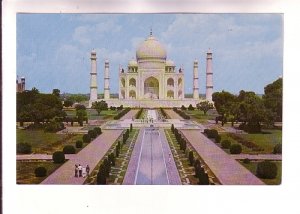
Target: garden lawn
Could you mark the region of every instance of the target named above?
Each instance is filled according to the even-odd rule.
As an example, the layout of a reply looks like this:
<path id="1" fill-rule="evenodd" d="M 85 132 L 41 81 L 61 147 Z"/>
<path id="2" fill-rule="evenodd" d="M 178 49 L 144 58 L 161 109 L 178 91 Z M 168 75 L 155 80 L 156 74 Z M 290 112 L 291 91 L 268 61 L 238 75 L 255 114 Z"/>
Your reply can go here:
<path id="1" fill-rule="evenodd" d="M 200 123 L 204 123 L 208 121 L 206 120 L 215 120 L 215 116 L 208 113 L 205 116 L 203 112 L 204 111 L 196 110 L 184 110 L 185 113 L 191 117 L 191 119 L 196 121 Z"/>
<path id="2" fill-rule="evenodd" d="M 94 109 L 87 109 L 87 113 L 89 121 L 90 120 L 100 120 L 113 119 L 114 116 L 118 114 L 119 111 L 115 110 L 104 110 L 100 112 L 100 115 L 98 115 L 97 111 Z M 74 109 L 65 109 L 67 110 L 63 110 L 66 112 L 67 116 L 75 117 L 76 115 L 76 110 Z"/>
<path id="3" fill-rule="evenodd" d="M 264 150 L 262 153 L 272 153 L 273 151 L 274 146 L 279 143 L 282 143 L 282 131 L 280 130 L 263 130 L 263 133 L 257 134 L 248 134 L 240 135 L 246 140 L 255 142 L 255 143 L 265 149 Z"/>
<path id="4" fill-rule="evenodd" d="M 51 161 L 17 161 L 17 184 L 37 184 L 41 183 L 44 179 L 52 173 L 63 164 L 56 164 Z M 35 173 L 34 172 L 37 167 L 41 167 L 39 166 L 45 167 L 47 170 L 47 175 L 44 177 L 35 177 Z"/>
<path id="5" fill-rule="evenodd" d="M 279 161 L 274 162 L 276 163 L 278 171 L 277 170 L 277 175 L 275 179 L 261 179 L 263 182 L 269 185 L 277 185 L 281 184 L 282 170 L 282 163 L 283 162 Z M 253 161 L 248 164 L 246 164 L 242 162 L 241 163 L 244 167 L 248 169 L 252 174 L 256 175 L 256 170 L 258 162 L 257 161 Z"/>
<path id="6" fill-rule="evenodd" d="M 17 143 L 26 142 L 31 144 L 33 153 L 46 154 L 51 154 L 55 152 L 56 151 L 62 151 L 63 147 L 66 145 L 74 145 L 75 147 L 75 142 L 78 140 L 82 140 L 82 135 L 80 134 L 72 135 L 74 134 L 60 134 L 44 132 L 43 130 L 21 130 L 17 129 Z M 78 151 L 80 150 L 79 148 Z"/>
<path id="7" fill-rule="evenodd" d="M 228 140 L 231 142 L 231 146 L 233 144 L 238 144 L 242 146 L 242 152 L 240 153 L 247 154 L 253 153 L 252 150 L 241 144 L 240 144 L 234 139 L 227 135 L 229 134 L 225 133 L 221 133 L 219 134 L 221 137 L 221 141 L 219 144 L 215 144 L 217 145 L 221 148 L 227 153 L 230 154 L 230 149 L 224 149 L 221 147 L 221 143 L 224 140 Z M 257 153 L 259 152 L 254 152 Z"/>

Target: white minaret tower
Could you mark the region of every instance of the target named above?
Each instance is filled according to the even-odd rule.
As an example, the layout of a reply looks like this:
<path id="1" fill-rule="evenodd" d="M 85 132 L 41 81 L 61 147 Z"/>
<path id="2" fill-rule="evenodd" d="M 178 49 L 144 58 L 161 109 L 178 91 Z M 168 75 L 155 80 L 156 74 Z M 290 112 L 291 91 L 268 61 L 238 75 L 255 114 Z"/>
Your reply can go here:
<path id="1" fill-rule="evenodd" d="M 195 99 L 199 99 L 199 93 L 198 78 L 198 61 L 196 60 L 194 61 L 193 72 L 193 98 Z"/>
<path id="2" fill-rule="evenodd" d="M 206 72 L 206 100 L 210 101 L 210 102 L 212 101 L 213 87 L 213 80 L 212 63 L 212 53 L 210 49 L 209 49 L 207 53 Z"/>
<path id="3" fill-rule="evenodd" d="M 96 56 L 96 52 L 94 49 L 91 53 L 91 71 L 90 76 L 91 74 L 90 85 L 90 105 L 91 105 L 93 101 L 97 100 L 97 65 L 96 61 L 97 57 Z"/>
<path id="4" fill-rule="evenodd" d="M 109 61 L 107 60 L 105 60 L 105 64 L 104 79 L 104 99 L 110 99 L 110 95 L 109 80 Z"/>

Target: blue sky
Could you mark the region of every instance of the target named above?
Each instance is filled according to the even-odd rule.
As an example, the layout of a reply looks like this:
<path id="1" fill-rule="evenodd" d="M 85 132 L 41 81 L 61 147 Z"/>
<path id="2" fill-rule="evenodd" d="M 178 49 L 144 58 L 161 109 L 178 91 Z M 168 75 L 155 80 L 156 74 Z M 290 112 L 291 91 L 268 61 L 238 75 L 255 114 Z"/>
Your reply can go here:
<path id="1" fill-rule="evenodd" d="M 213 53 L 214 91 L 226 90 L 237 94 L 241 89 L 254 91 L 258 93 L 263 93 L 264 86 L 272 82 L 282 75 L 283 69 L 283 16 L 279 14 L 17 14 L 17 75 L 26 77 L 26 89 L 36 87 L 42 92 L 51 92 L 53 88 L 59 88 L 61 92 L 78 93 L 89 93 L 90 69 L 90 51 L 95 48 L 98 58 L 98 92 L 103 93 L 103 83 L 104 59 L 110 60 L 111 92 L 118 92 L 118 71 L 119 65 L 127 67 L 128 60 L 134 58 L 137 46 L 148 36 L 152 26 L 154 36 L 167 48 L 167 57 L 175 62 L 177 70 L 183 66 L 185 74 L 185 93 L 192 93 L 192 66 L 195 59 L 199 60 L 199 79 L 200 93 L 205 93 L 205 62 L 206 52 L 210 47 Z"/>

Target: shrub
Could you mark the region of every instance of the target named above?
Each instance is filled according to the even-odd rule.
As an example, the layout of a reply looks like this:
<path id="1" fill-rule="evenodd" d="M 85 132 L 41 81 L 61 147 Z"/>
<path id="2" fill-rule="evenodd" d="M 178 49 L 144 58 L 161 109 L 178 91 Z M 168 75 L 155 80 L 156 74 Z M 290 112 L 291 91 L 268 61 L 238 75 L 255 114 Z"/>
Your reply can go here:
<path id="1" fill-rule="evenodd" d="M 132 122 L 130 125 L 130 133 L 132 131 L 133 127 Z"/>
<path id="2" fill-rule="evenodd" d="M 186 108 L 183 104 L 181 107 L 181 110 L 186 110 Z"/>
<path id="3" fill-rule="evenodd" d="M 84 143 L 90 143 L 91 141 L 91 139 L 89 135 L 88 134 L 84 134 L 82 138 Z"/>
<path id="4" fill-rule="evenodd" d="M 277 167 L 275 163 L 274 162 L 266 161 L 262 161 L 264 162 L 259 162 L 257 165 L 256 173 L 259 178 L 272 179 L 276 177 L 277 175 Z"/>
<path id="5" fill-rule="evenodd" d="M 190 151 L 189 154 L 189 159 L 190 165 L 193 165 L 194 163 L 194 156 L 192 151 Z"/>
<path id="6" fill-rule="evenodd" d="M 88 136 L 89 135 L 91 139 L 95 139 L 97 137 L 97 133 L 93 130 L 89 130 L 88 132 Z"/>
<path id="7" fill-rule="evenodd" d="M 199 179 L 199 184 L 202 185 L 209 185 L 209 178 L 207 173 L 205 173 L 203 168 L 201 169 L 203 169 L 200 174 Z"/>
<path id="8" fill-rule="evenodd" d="M 43 177 L 47 175 L 47 169 L 44 167 L 37 167 L 35 170 L 35 176 L 38 177 Z"/>
<path id="9" fill-rule="evenodd" d="M 82 148 L 83 146 L 83 142 L 81 140 L 77 140 L 79 141 L 76 141 L 75 146 L 76 144 L 76 148 Z"/>
<path id="10" fill-rule="evenodd" d="M 108 158 L 110 162 L 111 166 L 115 166 L 115 157 L 114 153 L 110 153 L 108 156 Z"/>
<path id="11" fill-rule="evenodd" d="M 56 163 L 63 163 L 65 160 L 65 154 L 61 151 L 56 151 L 55 153 L 54 151 L 52 158 L 55 164 Z"/>
<path id="12" fill-rule="evenodd" d="M 116 107 L 112 106 L 110 106 L 110 110 L 116 110 Z"/>
<path id="13" fill-rule="evenodd" d="M 172 133 L 174 133 L 174 123 L 173 125 L 172 123 L 171 128 Z"/>
<path id="14" fill-rule="evenodd" d="M 282 154 L 282 144 L 277 144 L 274 146 L 273 153 L 276 154 Z"/>
<path id="15" fill-rule="evenodd" d="M 221 143 L 221 147 L 224 149 L 229 149 L 231 144 L 232 143 L 228 140 L 223 140 Z"/>
<path id="16" fill-rule="evenodd" d="M 27 143 L 18 143 L 17 146 L 17 153 L 22 154 L 29 154 L 33 151 L 32 150 L 31 144 Z"/>
<path id="17" fill-rule="evenodd" d="M 102 163 L 100 166 L 98 174 L 97 172 L 97 177 L 96 181 L 97 179 L 97 184 L 100 184 L 105 185 L 106 183 L 106 177 L 104 164 Z"/>
<path id="18" fill-rule="evenodd" d="M 230 153 L 233 154 L 240 154 L 242 152 L 242 148 L 240 144 L 232 144 L 230 147 Z"/>
<path id="19" fill-rule="evenodd" d="M 95 127 L 93 130 L 95 131 L 97 135 L 98 135 L 102 134 L 102 131 L 100 127 Z"/>
<path id="20" fill-rule="evenodd" d="M 64 129 L 65 128 L 63 123 L 61 122 L 52 121 L 52 122 L 47 123 L 44 128 L 44 131 L 47 132 L 56 132 Z"/>
<path id="21" fill-rule="evenodd" d="M 105 175 L 107 179 L 109 176 L 109 175 L 111 168 L 111 164 L 108 158 L 105 158 L 103 163 L 105 171 Z"/>
<path id="22" fill-rule="evenodd" d="M 250 163 L 250 159 L 246 158 L 243 160 L 243 163 L 248 164 Z"/>
<path id="23" fill-rule="evenodd" d="M 76 150 L 74 146 L 72 145 L 66 145 L 65 147 L 64 145 L 63 152 L 65 154 L 75 154 L 76 152 Z"/>
<path id="24" fill-rule="evenodd" d="M 191 103 L 188 107 L 188 110 L 193 111 L 195 109 L 192 105 Z"/>
<path id="25" fill-rule="evenodd" d="M 214 138 L 214 139 L 218 137 L 219 135 L 217 130 L 213 129 L 209 130 L 211 129 L 205 129 L 204 132 L 208 138 Z"/>
<path id="26" fill-rule="evenodd" d="M 115 120 L 117 120 L 124 116 L 126 114 L 130 111 L 130 108 L 125 108 L 124 110 L 120 112 L 115 116 L 114 117 Z"/>
<path id="27" fill-rule="evenodd" d="M 215 143 L 220 143 L 221 141 L 221 136 L 219 135 L 218 134 L 215 138 Z"/>
<path id="28" fill-rule="evenodd" d="M 115 154 L 116 152 L 116 157 L 119 157 L 120 149 L 120 145 L 118 141 L 118 145 L 116 147 Z"/>
<path id="29" fill-rule="evenodd" d="M 141 115 L 143 111 L 143 108 L 139 109 L 139 110 L 135 116 L 135 119 L 140 119 Z"/>

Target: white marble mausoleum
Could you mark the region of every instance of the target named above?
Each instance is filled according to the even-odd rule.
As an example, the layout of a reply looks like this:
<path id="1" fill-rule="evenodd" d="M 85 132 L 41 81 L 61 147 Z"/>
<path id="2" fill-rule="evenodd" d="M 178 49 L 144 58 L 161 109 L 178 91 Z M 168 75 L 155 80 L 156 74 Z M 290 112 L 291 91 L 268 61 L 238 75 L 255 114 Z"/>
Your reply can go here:
<path id="1" fill-rule="evenodd" d="M 171 60 L 167 58 L 167 52 L 164 46 L 151 33 L 138 47 L 136 51 L 136 59 L 129 60 L 127 69 L 119 69 L 119 98 L 117 99 L 110 98 L 109 77 L 109 61 L 105 60 L 104 73 L 104 99 L 108 104 L 108 106 L 118 106 L 122 105 L 125 107 L 174 107 L 187 106 L 191 104 L 194 106 L 202 100 L 199 98 L 198 75 L 198 61 L 195 59 L 193 66 L 193 80 L 185 80 L 183 68 L 176 69 L 175 63 Z M 97 74 L 96 51 L 91 51 L 91 70 L 90 95 L 89 106 L 91 106 L 93 102 L 101 100 L 97 96 L 98 92 L 97 81 Z M 213 92 L 212 71 L 212 53 L 208 50 L 207 57 L 206 80 L 206 99 L 210 101 Z M 193 98 L 185 98 L 184 85 L 193 83 Z"/>

